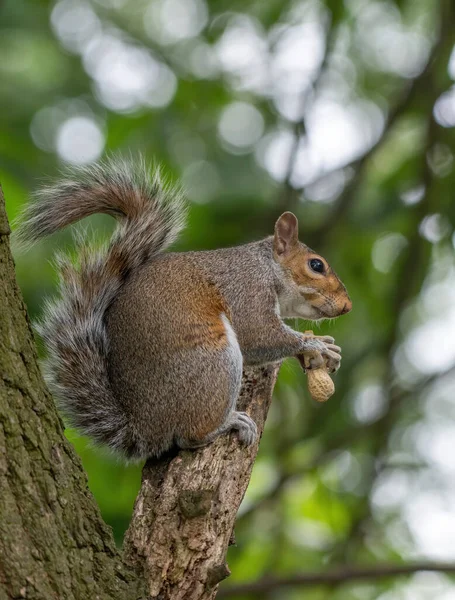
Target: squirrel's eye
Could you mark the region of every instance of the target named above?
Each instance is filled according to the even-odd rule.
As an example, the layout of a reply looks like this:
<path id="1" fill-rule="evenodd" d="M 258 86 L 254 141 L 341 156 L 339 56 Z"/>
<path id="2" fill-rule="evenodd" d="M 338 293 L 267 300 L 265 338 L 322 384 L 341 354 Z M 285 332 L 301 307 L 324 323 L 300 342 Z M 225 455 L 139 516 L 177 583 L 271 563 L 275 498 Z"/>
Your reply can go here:
<path id="1" fill-rule="evenodd" d="M 309 261 L 309 265 L 312 270 L 317 273 L 323 273 L 324 271 L 324 263 L 319 259 L 312 259 Z"/>

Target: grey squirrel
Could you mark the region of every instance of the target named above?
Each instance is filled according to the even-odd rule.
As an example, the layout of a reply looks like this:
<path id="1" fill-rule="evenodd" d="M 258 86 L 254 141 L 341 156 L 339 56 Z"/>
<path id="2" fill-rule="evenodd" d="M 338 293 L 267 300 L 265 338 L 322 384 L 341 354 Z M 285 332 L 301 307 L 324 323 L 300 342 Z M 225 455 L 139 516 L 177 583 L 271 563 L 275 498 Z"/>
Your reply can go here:
<path id="1" fill-rule="evenodd" d="M 289 211 L 279 216 L 272 236 L 245 245 L 211 251 L 163 252 L 175 241 L 185 222 L 185 209 L 180 190 L 162 184 L 158 172 L 151 178 L 142 158 L 134 163 L 117 159 L 73 169 L 63 181 L 41 189 L 23 213 L 17 234 L 20 240 L 30 243 L 94 213 L 108 213 L 120 222 L 108 245 L 102 250 L 82 241 L 75 261 L 66 255 L 58 258 L 61 298 L 45 307 L 41 330 L 48 351 L 47 378 L 64 414 L 74 428 L 132 460 L 160 455 L 173 446 L 192 449 L 209 443 L 222 434 L 235 429 L 241 442 L 251 445 L 257 437 L 256 423 L 245 413 L 236 411 L 236 402 L 240 389 L 243 365 L 262 365 L 300 354 L 310 356 L 314 367 L 325 363 L 332 373 L 340 366 L 340 350 L 331 336 L 305 336 L 286 325 L 283 319 L 289 317 L 316 320 L 347 314 L 352 305 L 346 289 L 326 260 L 298 240 L 298 219 Z"/>

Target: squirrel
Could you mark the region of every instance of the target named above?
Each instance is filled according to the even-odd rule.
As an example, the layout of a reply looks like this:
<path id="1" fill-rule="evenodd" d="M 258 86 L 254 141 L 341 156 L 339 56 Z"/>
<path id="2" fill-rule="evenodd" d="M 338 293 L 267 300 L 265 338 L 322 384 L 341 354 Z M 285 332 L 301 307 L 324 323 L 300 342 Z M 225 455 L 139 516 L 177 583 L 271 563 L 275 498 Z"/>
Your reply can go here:
<path id="1" fill-rule="evenodd" d="M 236 429 L 240 441 L 249 446 L 257 439 L 257 426 L 248 414 L 236 410 L 244 365 L 264 365 L 294 356 L 310 356 L 312 367 L 324 363 L 332 373 L 340 366 L 341 350 L 330 336 L 309 336 L 296 331 L 284 323 L 285 318 L 323 319 L 336 317 L 351 311 L 352 304 L 345 287 L 326 260 L 298 240 L 298 219 L 290 212 L 283 213 L 276 222 L 273 235 L 244 245 L 208 251 L 165 252 L 185 225 L 186 207 L 180 189 L 162 183 L 159 169 L 152 176 L 143 159 L 132 162 L 113 158 L 90 166 L 72 168 L 65 179 L 38 191 L 19 219 L 18 239 L 28 244 L 97 212 L 114 216 L 119 223 L 109 243 L 102 249 L 84 239 L 80 240 L 76 259 L 62 255 L 57 258 L 60 280 L 60 299 L 46 305 L 39 329 L 48 351 L 45 376 L 60 408 L 73 428 L 131 460 L 158 456 L 175 446 L 184 449 L 202 447 L 228 431 Z"/>

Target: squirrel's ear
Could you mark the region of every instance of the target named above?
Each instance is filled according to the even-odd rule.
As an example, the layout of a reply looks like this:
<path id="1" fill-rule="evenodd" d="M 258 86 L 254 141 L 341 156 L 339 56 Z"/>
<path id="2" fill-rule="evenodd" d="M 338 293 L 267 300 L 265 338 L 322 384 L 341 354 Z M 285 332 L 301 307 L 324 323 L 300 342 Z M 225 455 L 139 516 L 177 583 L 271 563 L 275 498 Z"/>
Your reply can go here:
<path id="1" fill-rule="evenodd" d="M 275 225 L 274 240 L 274 248 L 277 254 L 280 255 L 286 254 L 290 249 L 298 243 L 298 221 L 296 216 L 290 212 L 285 212 L 280 216 Z"/>

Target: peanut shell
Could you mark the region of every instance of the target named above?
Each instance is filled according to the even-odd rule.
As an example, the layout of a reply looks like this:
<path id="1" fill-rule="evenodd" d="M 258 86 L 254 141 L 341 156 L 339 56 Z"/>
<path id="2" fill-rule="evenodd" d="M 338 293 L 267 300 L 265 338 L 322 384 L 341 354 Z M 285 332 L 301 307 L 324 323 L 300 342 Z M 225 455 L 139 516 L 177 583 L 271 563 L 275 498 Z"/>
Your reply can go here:
<path id="1" fill-rule="evenodd" d="M 335 390 L 334 384 L 324 365 L 320 368 L 307 370 L 308 381 L 307 379 L 309 393 L 313 399 L 319 402 L 325 402 L 334 394 Z"/>

